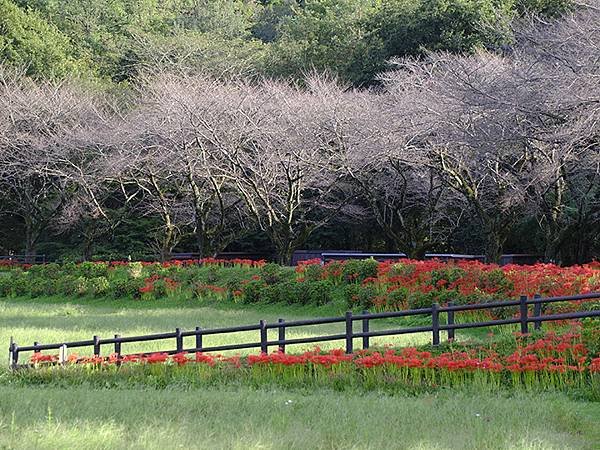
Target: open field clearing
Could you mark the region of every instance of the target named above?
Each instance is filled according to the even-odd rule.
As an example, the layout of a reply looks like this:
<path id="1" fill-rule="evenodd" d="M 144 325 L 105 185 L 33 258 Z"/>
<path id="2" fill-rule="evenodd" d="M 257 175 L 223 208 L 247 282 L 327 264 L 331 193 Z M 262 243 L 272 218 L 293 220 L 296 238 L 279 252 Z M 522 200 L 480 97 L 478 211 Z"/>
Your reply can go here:
<path id="1" fill-rule="evenodd" d="M 405 448 L 410 449 L 597 449 L 600 441 L 600 404 L 574 401 L 560 395 L 518 395 L 506 398 L 484 393 L 442 392 L 433 396 L 407 397 L 388 397 L 372 393 L 362 395 L 319 390 L 315 392 L 239 389 L 218 389 L 209 391 L 149 390 L 143 389 L 117 390 L 47 387 L 42 389 L 0 386 L 0 448 L 21 449 L 173 449 L 177 448 L 278 449 L 344 448 L 367 449 Z"/>
<path id="2" fill-rule="evenodd" d="M 46 298 L 0 300 L 0 341 L 7 346 L 11 336 L 21 345 L 31 345 L 35 339 L 41 343 L 50 343 L 89 339 L 95 334 L 104 337 L 111 337 L 115 334 L 129 336 L 172 331 L 177 327 L 191 329 L 197 326 L 212 328 L 258 323 L 261 318 L 274 323 L 280 317 L 290 320 L 310 318 L 326 315 L 343 315 L 343 309 L 306 307 L 283 305 L 219 305 L 190 300 L 119 301 L 100 299 L 83 299 L 69 300 L 58 297 Z M 372 345 L 391 344 L 397 346 L 419 345 L 431 340 L 430 332 L 417 334 L 371 338 Z M 319 325 L 288 330 L 288 337 L 296 338 L 344 332 L 344 323 Z M 258 330 L 227 335 L 216 335 L 205 338 L 205 345 L 216 345 L 259 341 Z M 141 351 L 156 351 L 175 348 L 173 339 L 154 342 L 123 344 L 123 354 Z M 398 321 L 382 320 L 373 322 L 371 327 L 375 330 L 398 326 Z M 312 344 L 298 344 L 289 349 L 295 353 L 314 348 Z M 319 345 L 324 349 L 343 347 L 343 340 Z M 277 330 L 271 330 L 268 337 L 275 339 Z M 258 350 L 245 350 L 241 354 L 254 353 Z M 92 352 L 89 347 L 77 353 Z M 193 346 L 192 337 L 185 345 Z M 355 324 L 357 331 L 360 324 Z M 360 340 L 356 339 L 357 346 Z"/>

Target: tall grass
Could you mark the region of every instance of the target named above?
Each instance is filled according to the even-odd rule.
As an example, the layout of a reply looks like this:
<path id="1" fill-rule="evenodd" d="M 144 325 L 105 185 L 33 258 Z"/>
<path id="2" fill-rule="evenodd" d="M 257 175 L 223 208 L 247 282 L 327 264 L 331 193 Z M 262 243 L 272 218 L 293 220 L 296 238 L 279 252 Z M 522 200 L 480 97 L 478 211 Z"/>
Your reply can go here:
<path id="1" fill-rule="evenodd" d="M 575 402 L 561 395 L 519 395 L 512 397 L 500 397 L 480 392 L 476 395 L 466 392 L 447 392 L 419 397 L 389 397 L 376 394 L 359 395 L 321 390 L 313 392 L 303 391 L 254 390 L 246 388 L 182 391 L 159 391 L 143 389 L 108 390 L 92 390 L 84 388 L 21 388 L 0 386 L 0 448 L 21 449 L 234 449 L 350 449 L 596 449 L 599 441 L 600 404 Z"/>

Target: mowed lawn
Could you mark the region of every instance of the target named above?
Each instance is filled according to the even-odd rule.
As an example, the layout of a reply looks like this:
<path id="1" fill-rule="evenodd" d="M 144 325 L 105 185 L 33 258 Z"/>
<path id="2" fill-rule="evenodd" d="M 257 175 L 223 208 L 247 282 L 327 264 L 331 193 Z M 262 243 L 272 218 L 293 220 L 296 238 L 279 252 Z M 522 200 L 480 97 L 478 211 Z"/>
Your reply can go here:
<path id="1" fill-rule="evenodd" d="M 600 413 L 598 404 L 576 402 L 557 395 L 500 397 L 489 394 L 471 395 L 458 392 L 444 392 L 434 396 L 406 397 L 388 397 L 372 393 L 362 395 L 343 392 L 290 392 L 274 390 L 222 389 L 208 391 L 150 390 L 93 390 L 81 388 L 15 388 L 0 385 L 0 448 L 17 449 L 230 449 L 541 449 L 597 449 L 600 438 L 598 427 Z"/>
<path id="2" fill-rule="evenodd" d="M 511 449 L 600 449 L 600 403 L 579 401 L 562 394 L 501 394 L 476 391 L 441 390 L 434 394 L 389 396 L 375 392 L 287 390 L 268 386 L 260 389 L 230 385 L 205 390 L 170 387 L 164 390 L 155 390 L 145 387 L 122 389 L 102 389 L 86 387 L 37 386 L 27 387 L 13 385 L 4 371 L 0 369 L 0 449 L 79 449 L 264 448 L 271 449 L 304 448 Z M 261 318 L 269 321 L 341 314 L 342 310 L 289 307 L 284 305 L 256 306 L 204 304 L 182 300 L 143 302 L 81 299 L 69 301 L 48 298 L 0 300 L 0 343 L 6 349 L 11 335 L 23 346 L 35 340 L 49 342 L 88 338 L 95 334 L 102 336 L 142 334 L 172 330 L 177 326 L 190 329 L 196 326 L 213 327 L 255 323 Z M 258 331 L 230 337 L 214 336 L 205 340 L 205 345 L 258 340 Z M 296 337 L 343 331 L 343 325 L 323 325 L 306 331 L 290 330 L 288 335 Z M 428 342 L 429 334 L 382 339 L 396 345 Z M 159 345 L 128 346 L 124 351 L 157 350 Z M 372 328 L 398 326 L 399 322 L 384 322 Z M 341 347 L 344 342 L 335 342 L 329 347 Z M 296 352 L 312 346 L 296 346 Z M 173 348 L 171 342 L 161 348 Z"/>
<path id="3" fill-rule="evenodd" d="M 71 300 L 56 298 L 33 299 L 20 299 L 0 300 L 0 344 L 7 347 L 11 335 L 20 346 L 32 345 L 34 341 L 49 343 L 90 339 L 95 335 L 106 338 L 116 335 L 129 336 L 174 331 L 176 327 L 192 330 L 197 326 L 205 328 L 215 328 L 259 323 L 261 319 L 275 323 L 279 317 L 286 320 L 307 319 L 322 316 L 344 316 L 343 308 L 328 307 L 321 308 L 280 305 L 244 305 L 209 303 L 192 300 L 155 300 L 146 302 L 138 300 L 77 299 Z M 338 323 L 286 329 L 286 338 L 292 338 L 345 333 L 345 323 Z M 259 330 L 225 335 L 212 335 L 204 337 L 204 346 L 252 342 L 260 342 Z M 371 338 L 372 345 L 394 344 L 403 346 L 430 342 L 430 334 L 421 333 L 416 334 Z M 164 341 L 123 344 L 122 352 L 173 350 L 175 346 L 175 339 Z M 371 330 L 408 326 L 406 322 L 379 320 L 372 322 Z M 323 349 L 344 347 L 344 340 L 318 344 Z M 299 352 L 313 348 L 317 344 L 293 345 L 288 350 Z M 188 337 L 184 343 L 184 347 L 194 347 L 194 337 Z M 269 330 L 269 340 L 277 340 L 277 330 Z M 112 353 L 112 348 L 108 346 L 102 348 L 105 355 Z M 250 349 L 239 353 L 257 353 L 259 349 Z M 85 349 L 74 349 L 79 354 L 86 353 Z M 358 332 L 361 324 L 357 322 L 354 329 Z M 360 339 L 355 339 L 355 346 L 360 346 Z"/>

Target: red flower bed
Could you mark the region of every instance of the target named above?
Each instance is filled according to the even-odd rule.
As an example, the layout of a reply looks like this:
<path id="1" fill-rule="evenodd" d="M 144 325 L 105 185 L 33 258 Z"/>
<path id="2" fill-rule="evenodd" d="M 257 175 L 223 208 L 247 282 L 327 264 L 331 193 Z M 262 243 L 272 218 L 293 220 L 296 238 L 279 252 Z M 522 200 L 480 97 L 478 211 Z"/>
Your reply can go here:
<path id="1" fill-rule="evenodd" d="M 600 355 L 593 355 L 579 333 L 572 332 L 560 335 L 548 331 L 544 337 L 534 340 L 518 335 L 512 351 L 502 354 L 491 345 L 472 348 L 463 348 L 437 353 L 411 347 L 398 350 L 390 349 L 379 351 L 364 350 L 348 355 L 341 349 L 322 352 L 319 348 L 299 354 L 288 354 L 280 352 L 266 353 L 244 357 L 216 355 L 200 353 L 192 354 L 181 353 L 170 356 L 166 353 L 140 354 L 119 357 L 113 354 L 107 357 L 87 357 L 69 356 L 67 366 L 87 365 L 97 370 L 116 365 L 167 365 L 177 367 L 199 365 L 217 369 L 232 368 L 270 376 L 315 377 L 320 373 L 353 374 L 367 381 L 375 381 L 375 377 L 384 377 L 405 383 L 454 385 L 478 378 L 496 386 L 508 381 L 516 386 L 567 387 L 584 384 L 596 377 L 600 372 Z M 57 363 L 58 356 L 38 353 L 31 357 L 31 363 L 38 367 Z"/>
<path id="2" fill-rule="evenodd" d="M 404 259 L 397 261 L 387 261 L 362 267 L 355 261 L 333 261 L 321 266 L 319 260 L 305 261 L 296 268 L 297 280 L 301 282 L 307 279 L 318 277 L 339 285 L 344 283 L 357 285 L 349 294 L 349 303 L 378 310 L 393 310 L 410 308 L 429 307 L 433 301 L 444 304 L 451 300 L 457 303 L 473 303 L 488 299 L 500 300 L 517 298 L 521 295 L 566 296 L 600 291 L 600 262 L 577 266 L 561 267 L 552 264 L 518 265 L 501 266 L 473 261 L 444 262 L 436 260 L 425 261 Z M 363 274 L 359 273 L 362 268 Z"/>

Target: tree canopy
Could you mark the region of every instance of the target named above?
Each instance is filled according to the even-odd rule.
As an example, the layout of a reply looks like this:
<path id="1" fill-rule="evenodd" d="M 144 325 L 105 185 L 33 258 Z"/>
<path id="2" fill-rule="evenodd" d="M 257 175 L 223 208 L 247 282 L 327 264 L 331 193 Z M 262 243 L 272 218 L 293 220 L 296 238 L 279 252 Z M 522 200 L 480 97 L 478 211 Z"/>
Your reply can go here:
<path id="1" fill-rule="evenodd" d="M 299 79 L 312 70 L 327 71 L 357 85 L 371 85 L 390 58 L 424 54 L 426 50 L 471 51 L 477 48 L 498 48 L 511 41 L 510 19 L 530 13 L 540 13 L 553 17 L 569 7 L 568 0 L 224 0 L 87 0 L 83 1 L 55 0 L 0 0 L 0 54 L 4 61 L 18 67 L 27 66 L 29 75 L 44 77 L 62 77 L 73 73 L 110 82 L 128 81 L 149 66 L 171 64 L 216 72 L 228 68 L 239 73 Z"/>

